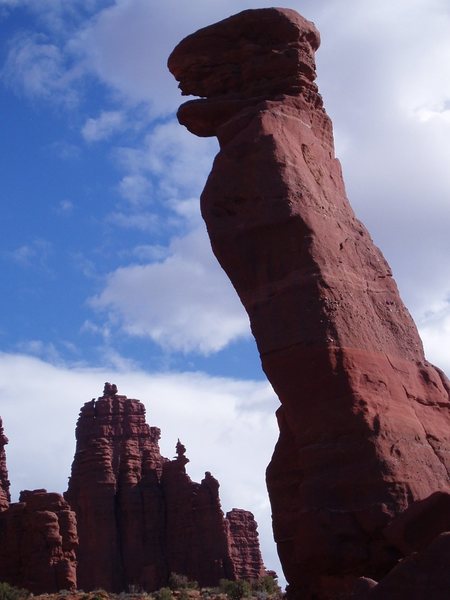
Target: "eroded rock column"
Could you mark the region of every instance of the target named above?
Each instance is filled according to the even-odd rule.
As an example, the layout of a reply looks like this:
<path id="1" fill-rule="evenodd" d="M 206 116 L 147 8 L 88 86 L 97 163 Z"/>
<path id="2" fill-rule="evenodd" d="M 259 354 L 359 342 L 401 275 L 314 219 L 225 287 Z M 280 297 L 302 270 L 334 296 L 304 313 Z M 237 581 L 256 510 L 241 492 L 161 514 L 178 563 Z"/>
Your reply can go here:
<path id="1" fill-rule="evenodd" d="M 101 588 L 111 591 L 123 591 L 133 585 L 147 589 L 156 589 L 165 583 L 167 577 L 163 547 L 164 509 L 159 477 L 164 460 L 160 455 L 158 442 L 160 435 L 159 429 L 147 425 L 145 421 L 145 407 L 141 402 L 118 394 L 116 386 L 106 383 L 102 397 L 85 404 L 81 410 L 76 430 L 77 445 L 68 490 L 65 495 L 77 516 L 80 545 L 78 553 L 78 580 L 81 589 L 89 590 Z"/>
<path id="2" fill-rule="evenodd" d="M 282 404 L 277 413 L 280 435 L 267 475 L 275 538 L 292 597 L 308 599 L 336 598 L 351 591 L 355 578 L 362 574 L 378 580 L 396 564 L 403 551 L 382 533 L 388 524 L 411 504 L 437 491 L 449 492 L 450 447 L 449 382 L 445 375 L 426 361 L 417 329 L 400 298 L 390 268 L 348 203 L 339 163 L 334 154 L 332 127 L 317 89 L 314 56 L 320 41 L 315 25 L 288 9 L 247 10 L 185 38 L 168 59 L 183 94 L 201 96 L 180 106 L 178 118 L 194 135 L 219 137 L 220 149 L 200 200 L 214 254 L 230 278 L 249 315 L 264 369 Z"/>
<path id="3" fill-rule="evenodd" d="M 4 433 L 2 421 L 0 416 L 0 513 L 8 508 L 10 500 L 10 495 L 9 491 L 10 483 L 8 477 L 8 472 L 6 462 L 6 453 L 4 448 L 9 441 Z"/>

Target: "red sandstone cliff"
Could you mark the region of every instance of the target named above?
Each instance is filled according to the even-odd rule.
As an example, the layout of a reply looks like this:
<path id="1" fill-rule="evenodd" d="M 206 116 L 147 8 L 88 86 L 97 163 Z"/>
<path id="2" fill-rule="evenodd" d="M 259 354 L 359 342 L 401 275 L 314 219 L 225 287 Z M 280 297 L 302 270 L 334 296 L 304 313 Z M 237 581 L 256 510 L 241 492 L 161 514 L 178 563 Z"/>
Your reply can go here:
<path id="1" fill-rule="evenodd" d="M 169 67 L 179 82 L 182 93 L 203 97 L 180 106 L 178 120 L 196 135 L 217 135 L 221 146 L 201 198 L 201 207 L 215 255 L 230 278 L 249 315 L 265 371 L 282 403 L 277 415 L 281 434 L 266 476 L 272 505 L 274 534 L 292 597 L 323 600 L 346 596 L 359 575 L 382 578 L 404 553 L 398 540 L 394 541 L 384 530 L 406 508 L 438 491 L 449 493 L 450 445 L 449 382 L 445 375 L 426 361 L 417 330 L 400 297 L 389 267 L 364 226 L 356 218 L 346 197 L 340 166 L 334 155 L 332 127 L 316 87 L 314 53 L 321 42 L 315 26 L 290 9 L 247 10 L 185 38 L 169 57 Z"/>
<path id="2" fill-rule="evenodd" d="M 54 493 L 48 493 L 44 490 L 22 491 L 18 502 L 10 504 L 9 508 L 0 514 L 0 580 L 27 589 L 36 594 L 74 588 L 77 586 L 75 553 L 78 543 L 75 515 L 61 495 Z"/>
<path id="3" fill-rule="evenodd" d="M 2 422 L 2 420 L 0 417 L 0 512 L 7 509 L 10 501 L 10 496 L 9 491 L 10 483 L 8 479 L 8 472 L 6 464 L 6 455 L 4 447 L 8 442 L 8 440 L 4 433 Z"/>

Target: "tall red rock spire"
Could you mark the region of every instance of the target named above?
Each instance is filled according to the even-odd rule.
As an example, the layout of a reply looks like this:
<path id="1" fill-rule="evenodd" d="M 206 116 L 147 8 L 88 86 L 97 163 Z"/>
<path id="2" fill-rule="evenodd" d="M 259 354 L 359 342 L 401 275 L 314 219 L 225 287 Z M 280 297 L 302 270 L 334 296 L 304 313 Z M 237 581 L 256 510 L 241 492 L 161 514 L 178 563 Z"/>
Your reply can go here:
<path id="1" fill-rule="evenodd" d="M 280 435 L 267 475 L 275 538 L 292 597 L 326 600 L 347 593 L 357 576 L 383 577 L 402 555 L 401 546 L 385 535 L 385 527 L 407 507 L 437 491 L 449 492 L 450 449 L 449 382 L 445 375 L 426 361 L 417 329 L 400 298 L 390 268 L 348 203 L 339 163 L 334 154 L 332 126 L 317 89 L 314 56 L 320 41 L 315 26 L 290 9 L 250 9 L 188 36 L 175 49 L 169 59 L 169 68 L 179 82 L 183 94 L 201 96 L 180 106 L 178 120 L 196 135 L 219 137 L 220 149 L 200 200 L 214 254 L 230 278 L 249 315 L 264 369 L 282 403 L 277 413 Z"/>
<path id="2" fill-rule="evenodd" d="M 145 406 L 138 400 L 130 399 L 117 393 L 117 386 L 106 383 L 102 397 L 87 403 L 82 407 L 76 429 L 77 444 L 66 498 L 77 515 L 78 531 L 80 542 L 78 553 L 78 586 L 86 590 L 101 588 L 111 591 L 124 591 L 131 585 L 137 585 L 150 590 L 160 587 L 167 577 L 163 553 L 164 508 L 159 478 L 164 460 L 160 454 L 158 442 L 160 435 L 159 428 L 148 426 L 145 421 Z"/>
<path id="3" fill-rule="evenodd" d="M 4 447 L 8 442 L 8 440 L 4 433 L 2 421 L 0 416 L 0 512 L 7 509 L 9 505 L 10 500 L 10 496 L 9 491 L 10 483 L 8 479 L 8 472 L 6 464 L 6 455 Z"/>

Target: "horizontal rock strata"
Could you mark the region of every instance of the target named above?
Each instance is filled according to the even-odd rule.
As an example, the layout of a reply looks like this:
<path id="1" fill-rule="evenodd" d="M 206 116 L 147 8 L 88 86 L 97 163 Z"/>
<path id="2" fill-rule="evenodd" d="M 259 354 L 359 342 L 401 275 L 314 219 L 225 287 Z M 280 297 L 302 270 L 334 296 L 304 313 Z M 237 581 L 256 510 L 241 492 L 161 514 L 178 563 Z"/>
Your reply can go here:
<path id="1" fill-rule="evenodd" d="M 146 589 L 156 589 L 163 583 L 165 575 L 162 544 L 164 521 L 164 506 L 159 481 L 163 460 L 160 454 L 158 442 L 160 435 L 159 429 L 149 427 L 145 421 L 145 409 L 143 403 L 106 391 L 105 395 L 97 400 L 86 403 L 81 410 L 76 429 L 77 446 L 66 498 L 76 513 L 80 543 L 78 554 L 78 577 L 80 589 L 89 590 L 101 588 L 111 591 L 125 591 L 129 585 L 139 585 Z"/>
<path id="2" fill-rule="evenodd" d="M 169 68 L 180 83 L 181 92 L 202 97 L 183 104 L 178 111 L 179 121 L 196 135 L 216 135 L 221 145 L 201 198 L 201 207 L 214 253 L 231 280 L 248 313 L 264 369 L 282 403 L 277 415 L 281 434 L 267 472 L 275 538 L 292 597 L 318 600 L 346 596 L 358 576 L 381 579 L 397 562 L 403 551 L 384 534 L 388 525 L 408 507 L 434 493 L 449 491 L 450 449 L 449 382 L 444 373 L 427 362 L 415 324 L 401 300 L 389 266 L 366 229 L 355 216 L 347 200 L 340 165 L 334 154 L 332 126 L 316 87 L 314 53 L 320 42 L 315 26 L 290 9 L 262 9 L 245 11 L 193 34 L 178 44 L 169 59 Z"/>
<path id="3" fill-rule="evenodd" d="M 78 543 L 75 514 L 60 494 L 48 493 L 44 490 L 22 491 L 18 502 L 12 503 L 7 510 L 0 513 L 0 581 L 6 581 L 12 585 L 27 589 L 35 594 L 54 592 L 63 589 L 69 590 L 77 588 L 76 567 L 76 551 Z"/>
<path id="4" fill-rule="evenodd" d="M 228 524 L 229 538 L 229 545 L 231 553 L 233 572 L 233 579 L 242 580 L 255 580 L 266 575 L 266 571 L 263 562 L 260 550 L 259 539 L 256 522 L 253 514 L 249 511 L 235 508 L 226 513 L 226 520 Z"/>

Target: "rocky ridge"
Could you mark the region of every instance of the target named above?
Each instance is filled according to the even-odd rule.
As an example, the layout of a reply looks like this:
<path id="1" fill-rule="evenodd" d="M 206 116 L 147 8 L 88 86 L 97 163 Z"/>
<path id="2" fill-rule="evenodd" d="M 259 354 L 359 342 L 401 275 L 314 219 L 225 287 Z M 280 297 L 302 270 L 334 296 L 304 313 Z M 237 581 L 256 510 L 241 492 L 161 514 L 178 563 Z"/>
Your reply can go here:
<path id="1" fill-rule="evenodd" d="M 0 428 L 1 480 L 4 500 L 0 518 L 0 580 L 36 593 L 78 588 L 86 590 L 103 589 L 114 593 L 131 589 L 156 590 L 167 584 L 171 573 L 180 574 L 202 585 L 218 585 L 220 578 L 256 580 L 266 574 L 259 547 L 256 523 L 251 513 L 240 511 L 246 517 L 239 522 L 232 510 L 230 520 L 224 517 L 219 500 L 219 482 L 208 472 L 200 484 L 191 481 L 184 468 L 188 461 L 185 447 L 178 440 L 175 459 L 169 460 L 161 456 L 159 446 L 160 430 L 145 423 L 145 406 L 141 402 L 118 394 L 116 385 L 106 383 L 102 396 L 85 404 L 81 409 L 76 429 L 76 449 L 66 497 L 40 490 L 22 492 L 19 502 L 9 504 L 8 487 L 4 446 L 7 440 Z"/>
<path id="2" fill-rule="evenodd" d="M 264 370 L 282 404 L 277 412 L 280 434 L 267 474 L 275 538 L 291 598 L 324 600 L 350 597 L 357 578 L 365 576 L 375 582 L 385 577 L 410 550 L 404 529 L 394 524 L 418 503 L 439 492 L 446 502 L 435 503 L 433 535 L 446 530 L 445 508 L 450 489 L 450 384 L 444 373 L 427 362 L 415 324 L 401 300 L 391 270 L 347 200 L 340 165 L 334 154 L 332 125 L 317 89 L 314 54 L 321 40 L 314 25 L 290 9 L 249 9 L 190 35 L 178 44 L 167 62 L 183 93 L 202 97 L 180 106 L 178 120 L 197 136 L 216 135 L 221 146 L 201 197 L 201 208 L 214 253 L 228 275 L 248 313 Z M 419 515 L 410 511 L 410 531 Z M 426 557 L 429 535 L 422 535 Z M 436 544 L 446 548 L 446 538 L 437 538 Z M 412 598 L 406 593 L 395 598 Z"/>

